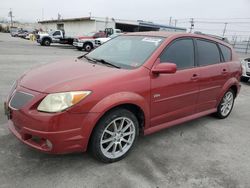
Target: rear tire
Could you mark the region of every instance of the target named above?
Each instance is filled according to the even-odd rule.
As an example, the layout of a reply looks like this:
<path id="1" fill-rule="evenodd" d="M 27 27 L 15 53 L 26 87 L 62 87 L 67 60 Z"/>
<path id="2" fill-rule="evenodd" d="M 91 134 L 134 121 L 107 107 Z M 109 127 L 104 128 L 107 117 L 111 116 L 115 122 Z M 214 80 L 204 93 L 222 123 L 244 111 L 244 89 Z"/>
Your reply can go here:
<path id="1" fill-rule="evenodd" d="M 139 124 L 137 119 L 135 115 L 131 112 L 125 109 L 121 108 L 117 108 L 109 112 L 103 116 L 96 126 L 93 132 L 90 143 L 90 147 L 91 151 L 95 158 L 101 161 L 106 163 L 110 163 L 118 161 L 122 159 L 128 155 L 128 154 L 133 148 L 136 142 L 137 138 L 139 134 Z"/>
<path id="2" fill-rule="evenodd" d="M 247 77 L 241 77 L 241 81 L 244 82 L 248 82 L 249 80 L 249 78 Z"/>
<path id="3" fill-rule="evenodd" d="M 233 108 L 234 104 L 235 96 L 236 96 L 235 92 L 231 89 L 229 89 L 224 95 L 219 104 L 217 108 L 217 112 L 215 113 L 216 117 L 220 118 L 218 119 L 223 119 L 229 116 Z"/>

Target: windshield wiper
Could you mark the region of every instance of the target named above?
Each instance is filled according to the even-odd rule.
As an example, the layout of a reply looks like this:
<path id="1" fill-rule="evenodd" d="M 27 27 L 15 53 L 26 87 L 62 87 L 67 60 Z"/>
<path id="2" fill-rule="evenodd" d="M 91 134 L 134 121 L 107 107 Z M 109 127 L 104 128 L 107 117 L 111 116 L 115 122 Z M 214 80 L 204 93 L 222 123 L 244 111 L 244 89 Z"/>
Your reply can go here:
<path id="1" fill-rule="evenodd" d="M 96 64 L 98 62 L 94 59 L 90 58 L 86 56 L 87 54 L 84 55 L 80 56 L 79 55 L 78 59 L 84 58 L 87 59 L 87 60 L 92 62 Z"/>
<path id="2" fill-rule="evenodd" d="M 95 60 L 97 62 L 107 65 L 120 69 L 121 67 L 118 66 L 107 61 L 103 59 L 92 59 Z"/>

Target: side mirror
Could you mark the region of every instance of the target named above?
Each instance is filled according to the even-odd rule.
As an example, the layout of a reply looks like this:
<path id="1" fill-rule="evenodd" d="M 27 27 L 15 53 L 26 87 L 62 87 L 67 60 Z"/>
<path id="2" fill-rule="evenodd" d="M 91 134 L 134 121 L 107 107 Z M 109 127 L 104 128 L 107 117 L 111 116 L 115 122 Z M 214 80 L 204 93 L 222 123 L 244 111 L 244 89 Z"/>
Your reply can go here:
<path id="1" fill-rule="evenodd" d="M 152 72 L 152 73 L 157 74 L 172 74 L 176 73 L 177 69 L 177 68 L 176 64 L 167 62 L 164 62 L 160 63 L 153 67 Z"/>

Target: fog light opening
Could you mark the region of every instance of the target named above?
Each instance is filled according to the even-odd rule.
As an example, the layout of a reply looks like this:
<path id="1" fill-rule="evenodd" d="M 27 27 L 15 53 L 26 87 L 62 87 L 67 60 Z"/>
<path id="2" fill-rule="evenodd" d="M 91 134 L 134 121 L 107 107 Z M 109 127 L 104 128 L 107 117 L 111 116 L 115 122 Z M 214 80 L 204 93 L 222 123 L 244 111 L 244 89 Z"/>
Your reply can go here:
<path id="1" fill-rule="evenodd" d="M 47 138 L 45 142 L 47 146 L 49 149 L 52 149 L 53 146 L 51 142 L 50 142 Z"/>

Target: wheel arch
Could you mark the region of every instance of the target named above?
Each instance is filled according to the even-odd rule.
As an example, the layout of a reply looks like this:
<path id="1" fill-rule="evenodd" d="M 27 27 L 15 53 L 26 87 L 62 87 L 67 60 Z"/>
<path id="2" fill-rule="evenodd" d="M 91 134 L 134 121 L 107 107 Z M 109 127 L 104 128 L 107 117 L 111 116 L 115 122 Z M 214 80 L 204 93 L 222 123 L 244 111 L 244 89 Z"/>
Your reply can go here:
<path id="1" fill-rule="evenodd" d="M 52 42 L 52 39 L 49 37 L 43 37 L 42 40 L 43 41 L 47 39 L 51 42 Z"/>
<path id="2" fill-rule="evenodd" d="M 232 89 L 234 91 L 235 97 L 237 96 L 240 90 L 240 86 L 239 82 L 236 78 L 232 78 L 230 79 L 226 82 L 222 88 L 220 93 L 217 99 L 217 106 L 218 106 L 224 95 L 229 89 Z"/>
<path id="3" fill-rule="evenodd" d="M 87 41 L 85 42 L 84 42 L 83 46 L 89 44 L 90 44 L 93 49 L 94 45 L 91 41 Z"/>
<path id="4" fill-rule="evenodd" d="M 94 113 L 98 112 L 99 114 L 95 121 L 94 120 L 93 125 L 88 134 L 88 145 L 89 145 L 92 134 L 93 136 L 93 131 L 100 120 L 108 113 L 118 108 L 122 108 L 126 109 L 130 111 L 137 117 L 139 124 L 140 133 L 143 134 L 143 129 L 149 125 L 149 107 L 147 103 L 143 97 L 137 94 L 131 93 L 123 92 L 121 93 L 114 94 L 105 98 L 99 102 L 91 109 L 90 113 Z"/>

